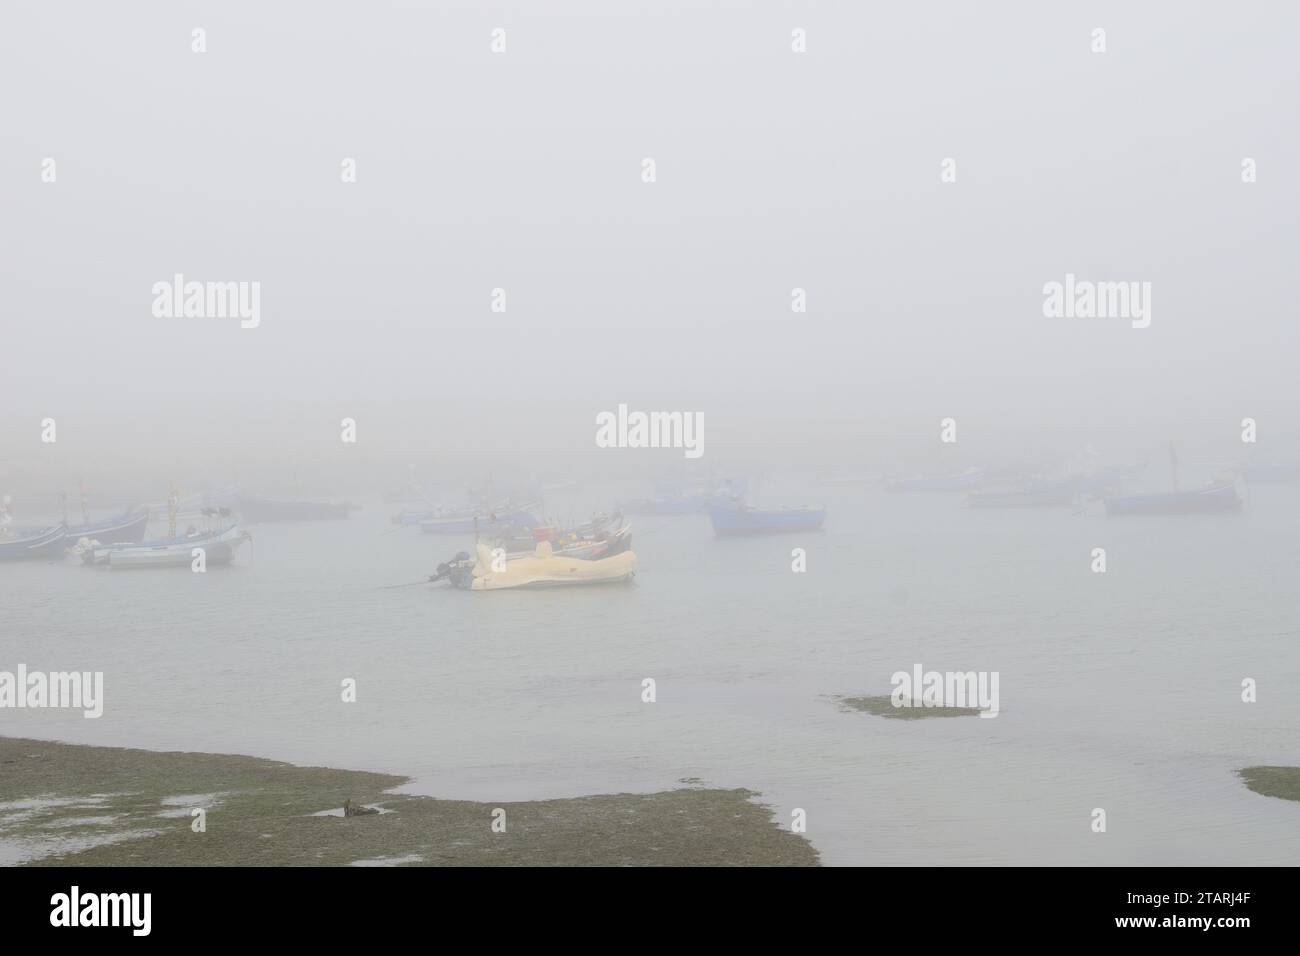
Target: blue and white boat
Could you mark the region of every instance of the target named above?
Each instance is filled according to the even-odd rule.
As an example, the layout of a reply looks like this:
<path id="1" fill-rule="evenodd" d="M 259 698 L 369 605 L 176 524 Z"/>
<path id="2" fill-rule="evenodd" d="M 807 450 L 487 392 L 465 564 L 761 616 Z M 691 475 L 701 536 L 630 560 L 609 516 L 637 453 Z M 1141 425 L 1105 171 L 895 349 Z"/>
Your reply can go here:
<path id="1" fill-rule="evenodd" d="M 61 524 L 56 526 L 39 529 L 25 528 L 0 529 L 0 560 L 49 559 L 60 557 L 63 553 L 68 535 L 66 525 Z"/>
<path id="2" fill-rule="evenodd" d="M 225 565 L 232 562 L 240 545 L 252 539 L 250 535 L 236 524 L 231 524 L 219 529 L 204 531 L 195 531 L 170 539 L 158 539 L 133 543 L 120 543 L 87 549 L 80 554 L 84 563 L 98 565 L 105 565 L 113 569 L 189 566 L 194 558 L 193 549 L 202 548 L 207 566 Z"/>
<path id="3" fill-rule="evenodd" d="M 650 498 L 630 500 L 619 505 L 619 510 L 629 514 L 660 516 L 698 514 L 707 512 L 709 505 L 716 500 L 740 498 L 751 492 L 749 480 L 744 478 L 710 480 L 686 484 L 661 482 L 656 485 L 654 495 Z"/>
<path id="4" fill-rule="evenodd" d="M 121 514 L 111 518 L 76 526 L 68 527 L 67 532 L 68 538 L 74 542 L 87 538 L 103 544 L 138 541 L 142 540 L 149 518 L 149 509 L 129 509 Z"/>
<path id="5" fill-rule="evenodd" d="M 715 500 L 708 503 L 707 510 L 716 536 L 733 536 L 816 531 L 822 528 L 826 515 L 825 508 L 798 508 L 758 509 L 738 501 Z"/>

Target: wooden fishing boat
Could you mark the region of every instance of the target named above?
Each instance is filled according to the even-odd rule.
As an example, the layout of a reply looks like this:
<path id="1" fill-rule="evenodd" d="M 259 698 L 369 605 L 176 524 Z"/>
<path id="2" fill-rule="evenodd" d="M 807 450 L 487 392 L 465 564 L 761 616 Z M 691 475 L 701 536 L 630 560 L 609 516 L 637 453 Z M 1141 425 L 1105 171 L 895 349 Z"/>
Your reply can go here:
<path id="1" fill-rule="evenodd" d="M 708 513 L 717 537 L 815 531 L 822 529 L 826 515 L 825 508 L 787 508 L 763 510 L 735 501 L 714 501 L 708 507 Z"/>
<path id="2" fill-rule="evenodd" d="M 49 559 L 62 556 L 67 538 L 67 525 L 60 525 L 39 529 L 24 528 L 0 529 L 0 560 Z"/>
<path id="3" fill-rule="evenodd" d="M 1190 514 L 1240 511 L 1243 503 L 1233 483 L 1225 483 L 1194 490 L 1105 498 L 1104 503 L 1108 515 L 1118 516 Z"/>

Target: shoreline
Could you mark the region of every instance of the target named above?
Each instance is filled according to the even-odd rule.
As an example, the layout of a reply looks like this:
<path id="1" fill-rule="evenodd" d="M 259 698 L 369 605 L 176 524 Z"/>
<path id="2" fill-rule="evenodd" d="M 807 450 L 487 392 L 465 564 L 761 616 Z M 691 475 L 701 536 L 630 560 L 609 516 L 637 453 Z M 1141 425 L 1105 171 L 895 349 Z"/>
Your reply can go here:
<path id="1" fill-rule="evenodd" d="M 690 786 L 648 794 L 610 794 L 548 800 L 487 803 L 393 793 L 411 778 L 372 772 L 300 766 L 257 757 L 93 746 L 0 736 L 0 865 L 173 866 L 342 866 L 347 865 L 514 866 L 701 865 L 820 866 L 820 856 L 804 836 L 777 827 L 775 814 L 753 791 Z M 344 801 L 380 812 L 344 817 Z"/>

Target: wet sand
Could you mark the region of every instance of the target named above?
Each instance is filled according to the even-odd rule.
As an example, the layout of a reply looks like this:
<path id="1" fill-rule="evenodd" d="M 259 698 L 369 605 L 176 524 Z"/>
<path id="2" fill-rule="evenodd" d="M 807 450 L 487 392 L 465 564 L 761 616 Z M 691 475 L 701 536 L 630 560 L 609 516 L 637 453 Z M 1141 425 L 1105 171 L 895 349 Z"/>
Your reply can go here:
<path id="1" fill-rule="evenodd" d="M 390 793 L 408 779 L 375 773 L 293 765 L 254 757 L 83 746 L 0 736 L 0 863 L 107 866 L 230 865 L 287 866 L 310 865 L 737 865 L 806 866 L 820 863 L 809 841 L 776 825 L 774 815 L 750 790 L 689 787 L 651 794 L 611 794 L 570 799 L 492 804 Z M 374 815 L 342 816 L 344 801 L 386 811 Z M 206 810 L 206 832 L 193 832 L 194 808 Z M 505 810 L 505 832 L 492 832 L 493 810 Z"/>

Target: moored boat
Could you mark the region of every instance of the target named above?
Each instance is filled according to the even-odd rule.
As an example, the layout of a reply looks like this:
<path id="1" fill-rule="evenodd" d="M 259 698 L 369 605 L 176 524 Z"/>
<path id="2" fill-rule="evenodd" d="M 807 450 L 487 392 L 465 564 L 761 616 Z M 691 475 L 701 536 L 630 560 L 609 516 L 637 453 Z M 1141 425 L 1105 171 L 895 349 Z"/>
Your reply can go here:
<path id="1" fill-rule="evenodd" d="M 512 510 L 495 512 L 464 513 L 426 518 L 418 521 L 422 533 L 433 534 L 471 534 L 476 531 L 483 533 L 502 531 L 514 525 L 523 525 L 531 528 L 539 523 L 532 513 L 526 510 Z"/>
<path id="2" fill-rule="evenodd" d="M 716 536 L 729 536 L 816 531 L 822 528 L 826 515 L 825 508 L 800 508 L 758 509 L 737 501 L 716 501 L 710 503 L 707 510 Z"/>
<path id="3" fill-rule="evenodd" d="M 603 532 L 597 536 L 580 538 L 562 537 L 554 540 L 547 538 L 540 539 L 532 538 L 526 539 L 516 536 L 494 541 L 494 546 L 505 549 L 508 558 L 522 557 L 534 553 L 539 540 L 545 540 L 550 543 L 554 554 L 558 556 L 580 558 L 588 560 L 610 556 L 630 549 L 632 538 L 630 525 L 625 525 L 613 533 Z"/>
<path id="4" fill-rule="evenodd" d="M 619 510 L 631 514 L 662 516 L 697 514 L 705 513 L 709 505 L 716 500 L 739 497 L 747 493 L 750 482 L 746 479 L 721 479 L 682 485 L 665 482 L 658 485 L 653 496 L 649 498 L 632 500 L 619 505 Z"/>
<path id="5" fill-rule="evenodd" d="M 97 550 L 103 557 L 91 563 L 106 563 L 111 569 L 130 569 L 190 566 L 195 556 L 193 550 L 202 548 L 206 566 L 226 565 L 232 562 L 240 545 L 251 539 L 250 535 L 236 524 L 219 531 L 188 535 L 170 542 L 115 545 Z"/>
<path id="6" fill-rule="evenodd" d="M 131 509 L 115 517 L 67 528 L 68 540 L 75 541 L 85 538 L 96 540 L 101 544 L 138 541 L 142 540 L 150 516 L 149 509 Z"/>
<path id="7" fill-rule="evenodd" d="M 26 528 L 0 528 L 0 560 L 46 559 L 59 557 L 63 552 L 67 538 L 67 525 L 60 525 L 38 529 Z"/>
<path id="8" fill-rule="evenodd" d="M 600 558 L 588 559 L 556 554 L 548 541 L 540 541 L 532 554 L 509 556 L 497 554 L 486 544 L 479 544 L 474 559 L 463 551 L 451 561 L 439 567 L 438 575 L 431 577 L 431 581 L 447 578 L 454 587 L 466 590 L 485 591 L 626 583 L 636 576 L 637 562 L 634 552 L 627 550 Z"/>

